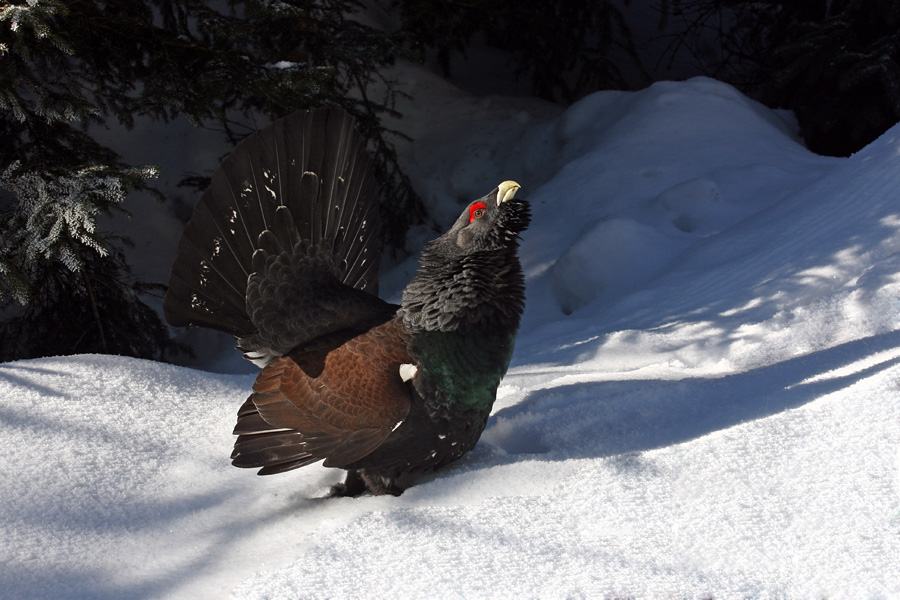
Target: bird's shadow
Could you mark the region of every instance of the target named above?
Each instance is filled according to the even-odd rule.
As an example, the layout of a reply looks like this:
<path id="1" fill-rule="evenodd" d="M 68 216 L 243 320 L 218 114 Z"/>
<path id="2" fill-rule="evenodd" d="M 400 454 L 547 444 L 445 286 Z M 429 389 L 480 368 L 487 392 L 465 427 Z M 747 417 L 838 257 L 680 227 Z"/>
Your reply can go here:
<path id="1" fill-rule="evenodd" d="M 740 424 L 794 409 L 823 396 L 843 389 L 900 363 L 900 352 L 879 362 L 852 366 L 865 357 L 900 348 L 900 331 L 894 331 L 844 343 L 840 345 L 734 375 L 711 378 L 692 377 L 674 381 L 660 380 L 622 380 L 581 382 L 528 392 L 521 401 L 494 414 L 489 421 L 472 466 L 532 460 L 551 460 L 628 455 L 680 443 Z"/>

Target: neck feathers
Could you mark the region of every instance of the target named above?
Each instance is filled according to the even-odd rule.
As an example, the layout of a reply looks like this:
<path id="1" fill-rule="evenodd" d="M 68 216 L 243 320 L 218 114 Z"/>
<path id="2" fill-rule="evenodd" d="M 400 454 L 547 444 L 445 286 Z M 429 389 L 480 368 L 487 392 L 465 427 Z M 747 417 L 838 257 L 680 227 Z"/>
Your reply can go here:
<path id="1" fill-rule="evenodd" d="M 400 313 L 406 326 L 414 331 L 435 331 L 448 332 L 461 330 L 502 331 L 517 331 L 521 315 L 524 309 L 524 276 L 514 248 L 497 251 L 479 252 L 449 259 L 434 255 L 427 247 L 422 257 L 420 269 L 404 291 Z"/>

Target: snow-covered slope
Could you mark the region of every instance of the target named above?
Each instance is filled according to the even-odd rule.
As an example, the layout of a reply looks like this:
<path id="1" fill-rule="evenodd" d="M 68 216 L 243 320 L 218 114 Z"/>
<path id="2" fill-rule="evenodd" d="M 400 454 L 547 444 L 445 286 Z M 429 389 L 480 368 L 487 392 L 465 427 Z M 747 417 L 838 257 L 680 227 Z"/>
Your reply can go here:
<path id="1" fill-rule="evenodd" d="M 440 95 L 459 117 L 452 128 L 414 118 L 409 129 L 428 141 L 426 152 L 411 145 L 403 156 L 418 185 L 438 204 L 437 219 L 450 217 L 459 201 L 482 194 L 504 178 L 518 179 L 534 207 L 534 226 L 522 237 L 530 300 L 514 359 L 482 441 L 468 457 L 396 498 L 319 499 L 341 474 L 318 466 L 266 479 L 228 466 L 234 413 L 249 390 L 253 376 L 216 374 L 127 359 L 91 355 L 0 364 L 0 434 L 5 452 L 0 490 L 0 594 L 12 598 L 317 598 L 900 597 L 900 128 L 895 128 L 852 158 L 838 159 L 813 156 L 792 138 L 790 119 L 760 107 L 723 84 L 699 78 L 632 93 L 598 93 L 563 112 L 518 101 Z M 406 261 L 384 278 L 395 295 L 413 266 Z M 404 79 L 435 89 L 421 74 Z"/>

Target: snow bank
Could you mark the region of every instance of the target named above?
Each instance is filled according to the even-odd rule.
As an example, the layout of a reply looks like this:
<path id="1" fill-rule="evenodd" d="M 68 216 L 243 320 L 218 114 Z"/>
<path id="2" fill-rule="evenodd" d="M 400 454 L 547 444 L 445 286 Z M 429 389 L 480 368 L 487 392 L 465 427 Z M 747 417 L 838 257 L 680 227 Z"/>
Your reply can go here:
<path id="1" fill-rule="evenodd" d="M 884 598 L 900 596 L 900 248 L 900 126 L 848 160 L 812 156 L 793 137 L 790 121 L 710 79 L 658 84 L 639 93 L 599 93 L 562 112 L 546 105 L 499 98 L 474 100 L 410 69 L 404 80 L 429 90 L 453 123 L 430 123 L 427 95 L 407 111 L 417 141 L 401 153 L 418 186 L 438 204 L 438 223 L 504 179 L 517 179 L 534 206 L 534 226 L 522 236 L 529 300 L 517 351 L 484 436 L 476 449 L 460 462 L 396 498 L 319 499 L 341 473 L 316 466 L 268 479 L 228 466 L 234 413 L 250 388 L 252 375 L 220 375 L 134 360 L 89 356 L 0 364 L 0 430 L 7 454 L 0 491 L 0 585 L 15 598 L 293 598 L 398 598 L 795 597 Z M 413 268 L 409 260 L 385 276 L 385 287 L 395 296 Z"/>

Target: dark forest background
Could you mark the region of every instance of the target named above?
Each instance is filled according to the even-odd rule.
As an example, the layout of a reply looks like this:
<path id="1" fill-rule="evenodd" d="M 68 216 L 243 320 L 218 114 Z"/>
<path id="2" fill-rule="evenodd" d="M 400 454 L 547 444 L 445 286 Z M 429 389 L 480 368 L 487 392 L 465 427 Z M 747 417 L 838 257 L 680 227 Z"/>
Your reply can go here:
<path id="1" fill-rule="evenodd" d="M 430 62 L 450 77 L 455 66 L 482 45 L 503 53 L 513 74 L 537 97 L 566 105 L 598 89 L 639 89 L 680 69 L 725 81 L 770 107 L 793 110 L 808 148 L 820 154 L 845 156 L 857 151 L 900 120 L 900 0 L 799 0 L 793 1 L 659 0 L 637 20 L 628 17 L 628 0 L 584 2 L 533 0 L 238 0 L 211 2 L 187 0 L 33 0 L 0 3 L 0 361 L 49 355 L 98 352 L 165 360 L 187 350 L 176 343 L 147 300 L 165 289 L 136 280 L 126 258 L 127 238 L 97 230 L 100 216 L 126 210 L 128 193 L 142 191 L 168 201 L 154 186 L 156 166 L 129 164 L 93 134 L 101 124 L 132 128 L 138 118 L 166 123 L 183 116 L 235 143 L 248 132 L 249 115 L 273 119 L 305 107 L 340 106 L 354 114 L 374 153 L 386 217 L 388 247 L 402 248 L 406 229 L 426 218 L 427 210 L 399 166 L 392 135 L 381 122 L 394 113 L 394 91 L 381 70 L 399 59 Z M 208 179 L 191 175 L 181 184 L 202 190 Z"/>

